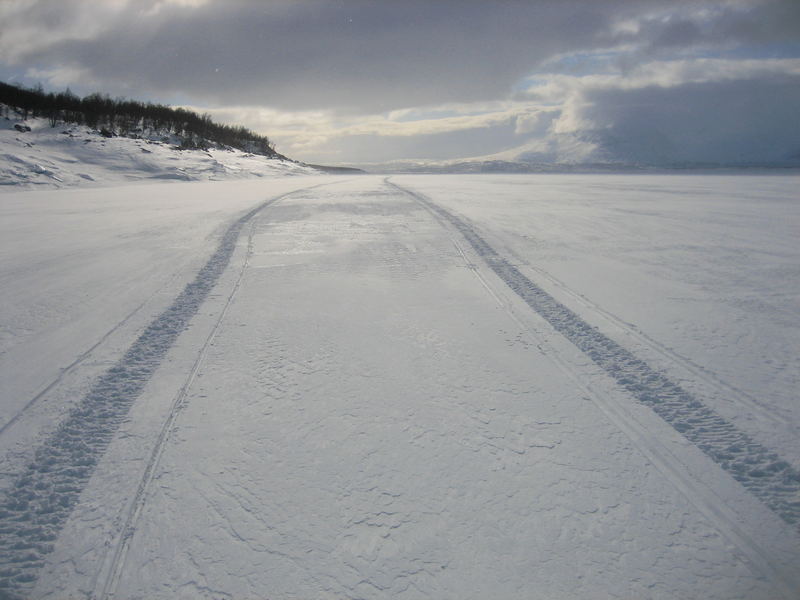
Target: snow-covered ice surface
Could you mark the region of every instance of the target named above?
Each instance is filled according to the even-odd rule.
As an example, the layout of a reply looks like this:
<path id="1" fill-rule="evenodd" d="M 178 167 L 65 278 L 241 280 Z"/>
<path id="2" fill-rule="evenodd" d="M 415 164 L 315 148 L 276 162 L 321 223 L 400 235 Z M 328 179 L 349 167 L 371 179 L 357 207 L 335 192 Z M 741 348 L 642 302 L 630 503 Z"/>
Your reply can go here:
<path id="1" fill-rule="evenodd" d="M 721 466 L 766 503 L 791 525 L 800 522 L 800 477 L 794 467 L 775 452 L 757 442 L 691 393 L 603 333 L 599 331 L 523 274 L 517 266 L 494 250 L 469 222 L 438 206 L 422 195 L 394 186 L 411 194 L 434 213 L 455 227 L 496 274 L 539 315 L 580 349 L 640 402 L 648 406 L 689 440 L 702 449 Z"/>
<path id="2" fill-rule="evenodd" d="M 244 183 L 177 184 L 1 196 L 4 286 L 3 417 L 4 476 L 0 573 L 12 591 L 32 597 L 179 598 L 793 598 L 798 594 L 797 449 L 798 263 L 796 178 L 589 176 L 361 176 L 276 179 Z M 750 461 L 756 471 L 775 456 L 765 491 L 731 466 Z M 714 452 L 733 438 L 748 445 L 728 461 Z M 675 408 L 676 421 L 658 407 L 661 392 Z M 631 365 L 643 379 L 628 382 Z"/>
<path id="3" fill-rule="evenodd" d="M 101 376 L 128 347 L 136 351 L 134 342 L 140 334 L 146 340 L 158 315 L 163 315 L 216 249 L 217 239 L 233 219 L 276 194 L 318 184 L 329 177 L 276 178 L 265 188 L 264 182 L 234 182 L 209 185 L 184 184 L 177 195 L 174 183 L 108 189 L 18 192 L 0 195 L 0 257 L 0 303 L 3 307 L 0 325 L 0 454 L 3 491 L 13 505 L 26 498 L 20 487 L 39 485 L 13 475 L 30 471 L 47 474 L 59 470 L 71 477 L 75 466 L 87 469 L 81 477 L 88 478 L 94 458 L 85 444 L 104 443 L 97 431 L 72 432 L 69 453 L 60 459 L 77 463 L 72 465 L 57 464 L 44 439 L 67 440 L 61 433 L 77 423 L 91 429 L 93 424 L 76 413 L 80 397 L 89 397 L 90 388 L 105 401 L 126 382 L 133 392 L 144 377 L 131 377 L 127 382 L 111 373 Z M 80 487 L 53 479 L 51 483 L 69 495 L 80 491 Z M 14 534 L 7 528 L 0 544 L 6 549 L 20 533 L 15 525 Z M 57 527 L 52 526 L 41 536 L 32 536 L 29 541 L 43 544 Z M 75 499 L 59 497 L 60 513 L 70 508 Z M 51 498 L 47 507 L 38 509 L 52 520 Z M 180 310 L 181 319 L 192 316 L 187 310 Z M 158 352 L 157 345 L 144 351 Z"/>
<path id="4" fill-rule="evenodd" d="M 476 231 L 524 274 L 588 322 L 701 396 L 716 410 L 800 468 L 800 405 L 797 392 L 800 382 L 800 178 L 793 176 L 640 176 L 544 175 L 537 177 L 485 177 L 397 178 L 393 180 L 428 194 L 432 200 L 476 226 Z"/>
<path id="5" fill-rule="evenodd" d="M 141 327 L 175 298 L 215 249 L 215 241 L 230 219 L 273 195 L 319 183 L 327 178 L 310 177 L 213 184 L 159 184 L 88 190 L 39 191 L 7 193 L 0 196 L 0 297 L 2 301 L 2 322 L 0 326 L 0 369 L 3 396 L 0 417 L 3 427 L 66 366 L 116 328 Z"/>

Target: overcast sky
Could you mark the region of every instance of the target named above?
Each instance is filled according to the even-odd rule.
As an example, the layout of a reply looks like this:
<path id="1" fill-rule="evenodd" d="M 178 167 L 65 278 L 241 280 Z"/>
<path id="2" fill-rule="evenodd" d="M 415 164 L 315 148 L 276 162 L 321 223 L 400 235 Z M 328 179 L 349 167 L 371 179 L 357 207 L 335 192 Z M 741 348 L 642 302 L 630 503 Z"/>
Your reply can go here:
<path id="1" fill-rule="evenodd" d="M 238 123 L 270 136 L 284 155 L 313 162 L 358 163 L 404 159 L 450 159 L 485 155 L 578 158 L 599 142 L 622 153 L 687 160 L 779 160 L 800 154 L 800 0 L 665 1 L 579 0 L 0 0 L 0 79 L 28 84 L 41 82 L 47 90 L 68 87 L 80 94 L 96 92 L 192 107 L 223 122 Z"/>

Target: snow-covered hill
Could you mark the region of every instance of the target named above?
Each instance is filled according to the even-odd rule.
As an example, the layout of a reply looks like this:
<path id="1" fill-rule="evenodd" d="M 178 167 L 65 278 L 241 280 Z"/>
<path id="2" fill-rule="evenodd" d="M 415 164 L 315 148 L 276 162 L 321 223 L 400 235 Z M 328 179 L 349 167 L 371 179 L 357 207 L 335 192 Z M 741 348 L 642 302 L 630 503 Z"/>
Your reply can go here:
<path id="1" fill-rule="evenodd" d="M 149 180 L 220 180 L 287 175 L 306 175 L 318 173 L 316 169 L 287 160 L 279 160 L 231 149 L 211 148 L 207 150 L 179 150 L 180 140 L 174 136 L 155 134 L 137 139 L 124 137 L 106 137 L 88 127 L 71 124 L 59 124 L 54 127 L 44 118 L 23 120 L 15 117 L 12 112 L 9 118 L 0 118 L 0 188 L 37 187 L 68 187 L 80 185 L 109 185 L 123 182 Z"/>

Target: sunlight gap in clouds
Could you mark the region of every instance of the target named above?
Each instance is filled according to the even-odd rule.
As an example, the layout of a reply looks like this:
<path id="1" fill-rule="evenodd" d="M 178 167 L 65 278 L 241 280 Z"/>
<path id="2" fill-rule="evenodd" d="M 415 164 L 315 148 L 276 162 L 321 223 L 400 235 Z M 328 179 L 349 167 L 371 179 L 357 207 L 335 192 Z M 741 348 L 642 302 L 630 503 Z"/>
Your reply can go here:
<path id="1" fill-rule="evenodd" d="M 514 100 L 473 103 L 450 103 L 438 106 L 413 107 L 372 115 L 342 116 L 333 111 L 312 111 L 290 112 L 252 107 L 230 107 L 222 109 L 189 107 L 226 122 L 238 122 L 269 135 L 287 152 L 313 153 L 340 137 L 369 136 L 391 138 L 436 135 L 513 124 L 514 138 L 509 139 L 509 145 L 520 145 L 517 136 L 527 136 L 528 143 L 548 136 L 596 129 L 603 126 L 584 116 L 593 103 L 589 98 L 594 92 L 638 90 L 652 87 L 677 88 L 691 84 L 708 84 L 768 78 L 772 76 L 800 76 L 800 59 L 750 59 L 744 60 L 700 58 L 656 61 L 640 64 L 627 73 L 611 67 L 616 54 L 604 52 L 595 57 L 589 57 L 584 53 L 573 62 L 587 61 L 605 66 L 597 72 L 579 75 L 545 71 L 546 64 L 536 75 L 521 80 Z M 550 64 L 557 66 L 571 63 L 562 55 Z"/>

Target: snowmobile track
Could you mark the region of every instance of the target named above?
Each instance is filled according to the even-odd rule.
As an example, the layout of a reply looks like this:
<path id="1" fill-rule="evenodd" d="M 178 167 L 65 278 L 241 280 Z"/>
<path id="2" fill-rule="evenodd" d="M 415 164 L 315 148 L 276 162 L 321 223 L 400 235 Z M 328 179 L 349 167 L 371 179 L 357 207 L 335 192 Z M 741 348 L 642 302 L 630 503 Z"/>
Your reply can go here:
<path id="1" fill-rule="evenodd" d="M 115 325 L 104 334 L 93 344 L 79 355 L 72 362 L 62 369 L 56 377 L 33 396 L 16 414 L 0 427 L 0 436 L 24 418 L 30 409 L 36 405 L 52 390 L 57 386 L 69 375 L 76 370 L 78 366 L 91 356 L 93 352 L 114 334 L 118 330 L 128 323 L 151 299 L 163 291 L 163 287 L 154 292 L 146 299 Z M 178 275 L 174 275 L 165 286 L 169 285 Z"/>
<path id="2" fill-rule="evenodd" d="M 15 476 L 6 494 L 0 497 L 0 599 L 24 598 L 33 585 L 59 533 L 78 501 L 81 493 L 124 419 L 169 350 L 197 312 L 229 264 L 242 229 L 258 213 L 286 196 L 326 184 L 318 184 L 266 200 L 234 221 L 224 233 L 214 253 L 168 308 L 151 322 L 115 365 L 98 378 L 87 393 L 73 408 L 62 423 L 35 449 L 32 460 Z M 161 432 L 136 496 L 132 516 L 143 497 L 154 467 L 183 398 L 182 389 Z M 194 375 L 194 369 L 186 382 L 187 387 Z M 198 359 L 204 356 L 205 346 Z"/>
<path id="3" fill-rule="evenodd" d="M 422 194 L 393 183 L 387 177 L 386 184 L 414 199 L 442 223 L 455 229 L 494 273 L 531 308 L 542 317 L 558 332 L 577 347 L 640 403 L 648 407 L 694 445 L 701 450 L 752 494 L 797 531 L 800 521 L 800 474 L 786 461 L 754 440 L 664 375 L 589 324 L 534 283 L 492 248 L 469 223 L 439 206 Z M 603 410 L 619 423 L 645 453 L 663 465 L 676 485 L 689 497 L 707 497 L 706 493 L 695 490 L 695 485 L 677 471 L 673 460 L 647 442 L 630 420 L 613 407 L 603 406 Z M 708 501 L 704 501 L 705 507 L 740 544 L 749 548 L 746 554 L 766 572 L 773 571 L 763 550 L 735 525 L 735 520 Z M 772 573 L 784 582 L 784 590 L 793 593 L 800 584 L 794 576 Z"/>
<path id="4" fill-rule="evenodd" d="M 253 244 L 253 220 L 249 228 L 247 250 L 236 281 L 196 358 L 187 378 L 172 401 L 170 410 L 157 438 L 133 499 L 125 517 L 125 522 L 112 555 L 110 564 L 105 573 L 105 578 L 101 577 L 104 582 L 101 590 L 95 595 L 99 598 L 114 598 L 120 577 L 122 575 L 129 545 L 135 531 L 137 522 L 147 499 L 148 490 L 156 474 L 156 470 L 170 434 L 181 411 L 186 403 L 186 396 L 204 360 L 208 350 L 238 290 L 252 254 Z"/>
<path id="5" fill-rule="evenodd" d="M 418 194 L 389 183 L 408 194 L 455 227 L 493 271 L 519 296 L 552 326 L 580 349 L 641 403 L 649 407 L 691 442 L 698 447 L 788 523 L 800 525 L 800 474 L 776 454 L 759 444 L 661 373 L 584 321 L 579 316 L 536 285 L 507 260 L 500 255 L 464 221 Z"/>
<path id="6" fill-rule="evenodd" d="M 759 418 L 770 422 L 772 426 L 787 430 L 790 435 L 797 435 L 800 431 L 788 424 L 784 418 L 771 412 L 767 406 L 748 393 L 727 383 L 705 368 L 661 343 L 598 304 L 584 295 L 572 289 L 562 281 L 536 265 L 526 264 L 526 266 L 578 303 L 581 304 L 659 355 L 686 371 L 709 386 L 716 389 L 743 408 Z"/>

